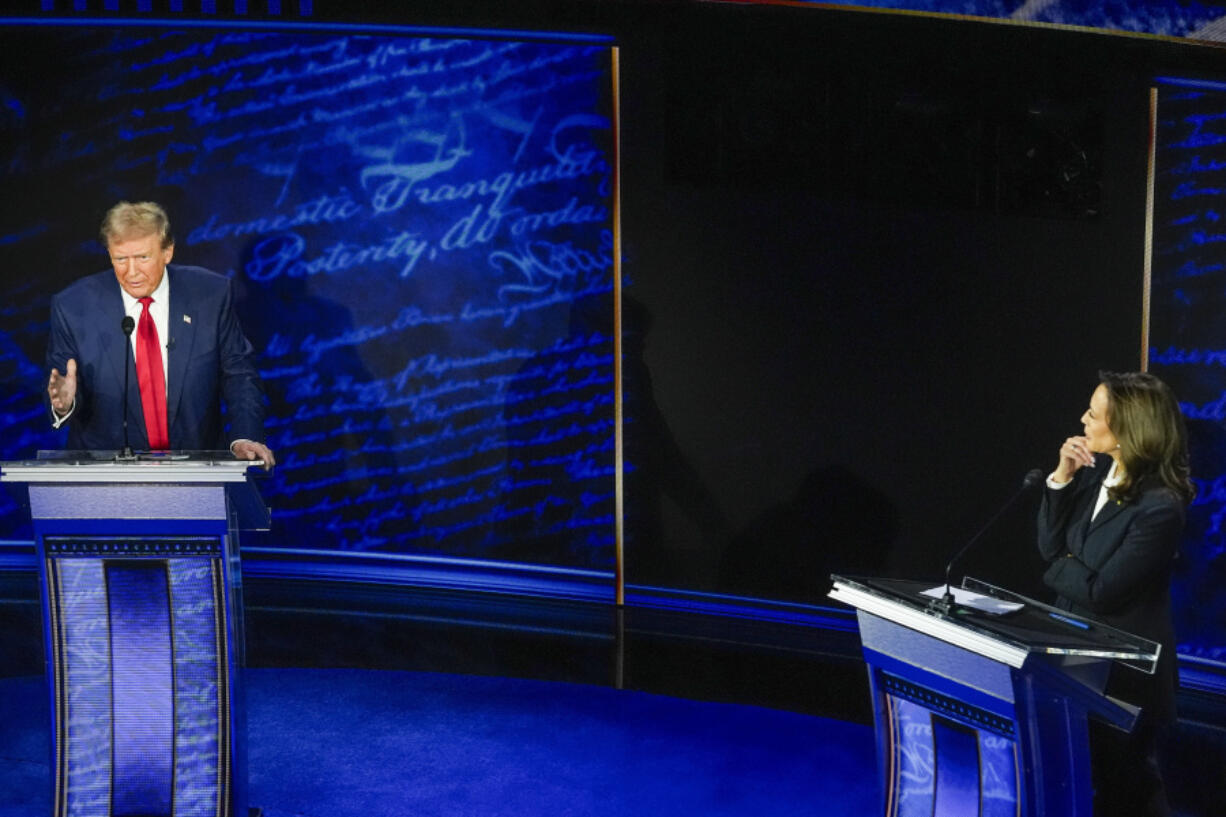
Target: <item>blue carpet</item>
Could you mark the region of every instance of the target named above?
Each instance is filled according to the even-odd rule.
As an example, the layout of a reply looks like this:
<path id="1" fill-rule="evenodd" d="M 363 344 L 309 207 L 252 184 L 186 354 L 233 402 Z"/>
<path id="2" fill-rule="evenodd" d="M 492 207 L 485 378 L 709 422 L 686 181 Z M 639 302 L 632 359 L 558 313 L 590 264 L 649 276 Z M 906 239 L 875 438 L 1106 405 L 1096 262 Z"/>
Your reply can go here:
<path id="1" fill-rule="evenodd" d="M 248 672 L 248 693 L 251 802 L 264 808 L 266 817 L 457 817 L 464 815 L 671 817 L 682 815 L 813 815 L 858 817 L 878 811 L 873 735 L 867 726 L 755 707 L 706 703 L 600 687 L 502 678 L 386 671 L 277 669 Z M 42 677 L 0 680 L 0 817 L 42 817 L 49 812 L 47 698 Z"/>

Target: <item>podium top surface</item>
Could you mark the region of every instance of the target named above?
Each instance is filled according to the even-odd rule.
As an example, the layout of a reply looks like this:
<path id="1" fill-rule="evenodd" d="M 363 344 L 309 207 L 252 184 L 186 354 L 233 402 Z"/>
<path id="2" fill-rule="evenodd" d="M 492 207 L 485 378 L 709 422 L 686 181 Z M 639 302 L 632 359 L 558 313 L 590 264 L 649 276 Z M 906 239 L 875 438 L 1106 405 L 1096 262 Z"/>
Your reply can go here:
<path id="1" fill-rule="evenodd" d="M 119 459 L 116 451 L 40 451 L 37 459 L 31 460 L 0 462 L 0 481 L 37 484 L 138 483 L 213 484 L 246 481 L 248 468 L 264 465 L 260 460 L 238 460 L 229 451 L 177 451 L 140 453 L 133 459 Z"/>
<path id="2" fill-rule="evenodd" d="M 1157 643 L 968 577 L 963 583 L 964 588 L 986 596 L 1022 604 L 1021 608 L 1011 613 L 995 615 L 956 605 L 948 613 L 938 606 L 939 600 L 922 595 L 933 583 L 910 580 L 835 576 L 831 596 L 860 610 L 1016 667 L 1021 667 L 1031 654 L 1040 654 L 1115 659 L 1152 674 L 1156 666 L 1161 646 Z"/>

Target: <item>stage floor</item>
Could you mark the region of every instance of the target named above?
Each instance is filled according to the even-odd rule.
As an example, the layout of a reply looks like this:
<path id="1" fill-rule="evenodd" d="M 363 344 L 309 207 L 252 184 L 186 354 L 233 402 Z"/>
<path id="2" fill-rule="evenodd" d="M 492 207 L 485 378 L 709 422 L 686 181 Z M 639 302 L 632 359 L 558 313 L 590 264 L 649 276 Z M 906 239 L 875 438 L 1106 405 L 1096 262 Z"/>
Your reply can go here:
<path id="1" fill-rule="evenodd" d="M 331 817 L 395 815 L 634 815 L 872 815 L 880 812 L 867 677 L 855 629 L 819 628 L 743 618 L 505 596 L 373 585 L 257 579 L 246 587 L 251 802 L 271 817 Z M 49 811 L 48 695 L 45 688 L 36 578 L 22 573 L 0 579 L 0 817 L 44 817 Z M 1226 707 L 1220 697 L 1184 691 L 1180 695 L 1181 722 L 1169 761 L 1168 790 L 1179 817 L 1217 817 L 1226 798 Z"/>
<path id="2" fill-rule="evenodd" d="M 859 817 L 876 812 L 878 803 L 872 733 L 865 725 L 753 706 L 710 703 L 582 684 L 450 674 L 377 670 L 255 669 L 247 677 L 251 804 L 263 807 L 266 817 L 461 817 L 482 816 L 669 817 L 685 814 L 736 817 L 785 814 Z M 50 809 L 47 693 L 42 676 L 0 679 L 0 817 L 44 817 Z"/>

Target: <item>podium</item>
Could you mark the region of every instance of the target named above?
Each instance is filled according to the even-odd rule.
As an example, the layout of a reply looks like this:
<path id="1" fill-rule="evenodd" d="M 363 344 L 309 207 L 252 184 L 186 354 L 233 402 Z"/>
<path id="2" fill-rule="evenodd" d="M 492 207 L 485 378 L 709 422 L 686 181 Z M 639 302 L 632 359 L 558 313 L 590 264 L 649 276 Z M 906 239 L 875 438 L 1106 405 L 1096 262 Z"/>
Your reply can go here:
<path id="1" fill-rule="evenodd" d="M 1154 673 L 1161 645 L 969 578 L 962 585 L 992 603 L 998 601 L 1021 606 L 1000 615 L 960 606 L 945 611 L 936 599 L 921 594 L 932 585 L 908 580 L 835 577 L 830 596 L 856 608 L 864 656 L 869 670 L 877 740 L 878 767 L 882 771 L 884 812 L 889 817 L 1073 817 L 1090 817 L 1092 810 L 1088 718 L 1095 717 L 1127 732 L 1134 726 L 1140 710 L 1103 694 L 1112 662 L 1128 664 L 1131 671 Z"/>
<path id="2" fill-rule="evenodd" d="M 269 512 L 245 473 L 253 463 L 235 460 L 228 452 L 154 453 L 133 461 L 116 462 L 112 452 L 53 452 L 48 459 L 0 463 L 0 481 L 27 485 L 41 578 L 44 632 L 52 715 L 52 800 L 54 817 L 246 817 L 246 735 L 241 678 L 244 652 L 238 530 L 268 528 Z"/>

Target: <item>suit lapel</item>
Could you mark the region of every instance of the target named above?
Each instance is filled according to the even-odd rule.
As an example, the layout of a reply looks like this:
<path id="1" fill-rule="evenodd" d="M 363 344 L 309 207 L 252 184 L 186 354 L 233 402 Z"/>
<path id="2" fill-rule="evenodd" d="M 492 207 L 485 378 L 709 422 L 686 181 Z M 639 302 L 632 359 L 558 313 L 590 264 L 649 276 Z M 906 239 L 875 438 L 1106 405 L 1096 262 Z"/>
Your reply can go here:
<path id="1" fill-rule="evenodd" d="M 1102 514 L 1106 511 L 1105 507 L 1097 517 L 1093 516 L 1095 504 L 1108 470 L 1110 466 L 1104 467 L 1100 462 L 1091 475 L 1087 475 L 1090 483 L 1085 489 L 1094 501 L 1085 504 L 1080 516 L 1076 521 L 1076 529 L 1079 538 L 1078 547 L 1083 545 L 1091 530 L 1100 523 Z"/>
<path id="2" fill-rule="evenodd" d="M 148 448 L 147 437 L 139 384 L 136 373 L 132 342 L 119 331 L 120 323 L 125 315 L 125 305 L 118 282 L 113 280 L 113 286 L 105 287 L 100 314 L 118 316 L 113 330 L 104 326 L 101 337 L 107 351 L 106 358 L 112 370 L 113 383 L 120 387 L 125 381 L 125 368 L 127 372 L 127 391 L 123 398 L 127 405 L 128 429 L 128 439 L 133 448 Z"/>
<path id="3" fill-rule="evenodd" d="M 1090 521 L 1086 529 L 1087 535 L 1116 517 L 1127 507 L 1122 503 L 1113 499 L 1108 495 L 1107 501 L 1095 516 Z M 1096 502 L 1106 477 L 1111 468 L 1109 461 L 1107 465 L 1098 467 L 1095 481 L 1094 496 Z"/>
<path id="4" fill-rule="evenodd" d="M 167 332 L 168 376 L 167 422 L 172 438 L 182 396 L 187 367 L 195 337 L 194 317 L 191 313 L 192 300 L 184 278 L 172 276 Z M 169 266 L 166 274 L 172 275 Z"/>
<path id="5" fill-rule="evenodd" d="M 1125 506 L 1121 502 L 1108 498 L 1107 502 L 1093 519 L 1088 527 L 1090 532 L 1119 515 L 1123 510 Z"/>
<path id="6" fill-rule="evenodd" d="M 107 352 L 106 358 L 111 369 L 112 383 L 123 384 L 125 368 L 132 364 L 131 342 L 126 339 L 120 330 L 125 311 L 124 304 L 117 281 L 113 281 L 111 286 L 105 288 L 104 303 L 100 305 L 99 315 L 116 316 L 111 328 L 104 325 L 100 326 L 100 337 Z M 134 382 L 134 372 L 129 370 L 129 375 L 133 378 L 129 383 L 129 397 L 132 392 Z M 112 339 L 116 341 L 112 344 Z M 118 342 L 123 340 L 128 342 Z"/>

